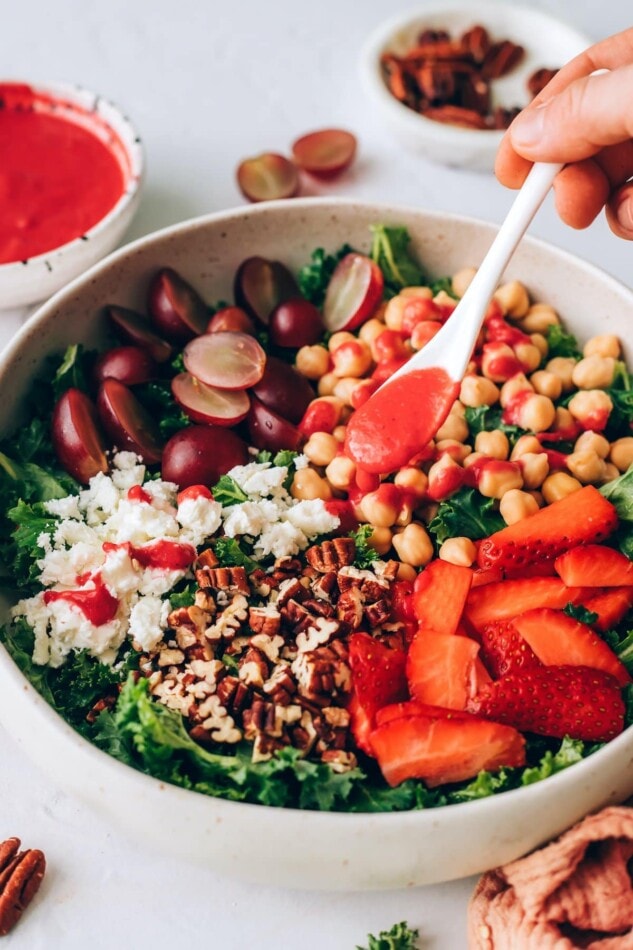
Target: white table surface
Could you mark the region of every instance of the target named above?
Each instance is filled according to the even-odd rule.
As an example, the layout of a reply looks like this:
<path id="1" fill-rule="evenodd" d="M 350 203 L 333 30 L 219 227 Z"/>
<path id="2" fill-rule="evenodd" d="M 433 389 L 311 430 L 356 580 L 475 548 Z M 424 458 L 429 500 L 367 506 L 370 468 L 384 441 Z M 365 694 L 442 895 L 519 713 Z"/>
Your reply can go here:
<path id="1" fill-rule="evenodd" d="M 362 93 L 357 74 L 357 53 L 365 37 L 382 19 L 413 6 L 412 0 L 326 0 L 312 4 L 299 0 L 56 0 L 0 0 L 2 68 L 6 76 L 33 80 L 64 79 L 97 90 L 123 105 L 140 129 L 148 155 L 148 179 L 141 208 L 128 236 L 132 239 L 185 218 L 243 203 L 233 177 L 239 159 L 266 150 L 285 151 L 297 135 L 315 128 L 340 124 L 356 132 L 360 141 L 359 158 L 352 172 L 319 193 L 414 204 L 501 221 L 512 197 L 491 176 L 439 167 L 402 152 L 377 124 Z M 423 950 L 457 950 L 465 946 L 466 905 L 475 879 L 415 890 L 360 894 L 290 892 L 244 885 L 182 862 L 170 861 L 133 843 L 81 803 L 48 782 L 0 728 L 0 840 L 12 834 L 47 853 L 50 867 L 39 899 L 6 942 L 7 950 L 69 950 L 182 946 L 189 942 L 212 948 L 272 948 L 292 946 L 307 950 L 351 950 L 367 936 L 403 919 L 419 927 Z M 602 220 L 583 234 L 561 226 L 550 204 L 541 211 L 531 231 L 596 263 L 626 282 L 633 271 L 633 246 L 613 238 Z M 625 0 L 531 0 L 597 39 L 630 26 Z M 4 345 L 26 314 L 0 314 L 0 345 Z"/>

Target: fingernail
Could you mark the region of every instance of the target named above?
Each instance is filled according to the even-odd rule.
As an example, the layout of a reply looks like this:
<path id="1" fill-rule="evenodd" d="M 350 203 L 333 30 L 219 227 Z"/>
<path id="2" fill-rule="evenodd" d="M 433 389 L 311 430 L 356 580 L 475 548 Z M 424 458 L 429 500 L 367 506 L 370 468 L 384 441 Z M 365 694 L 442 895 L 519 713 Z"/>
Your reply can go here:
<path id="1" fill-rule="evenodd" d="M 617 206 L 616 210 L 616 214 L 618 221 L 622 228 L 633 233 L 633 196 L 629 193 L 624 196 Z"/>
<path id="2" fill-rule="evenodd" d="M 546 115 L 545 111 L 549 101 L 545 101 L 537 106 L 520 113 L 514 121 L 511 128 L 511 136 L 513 144 L 520 147 L 531 147 L 537 144 L 541 139 L 543 135 Z"/>

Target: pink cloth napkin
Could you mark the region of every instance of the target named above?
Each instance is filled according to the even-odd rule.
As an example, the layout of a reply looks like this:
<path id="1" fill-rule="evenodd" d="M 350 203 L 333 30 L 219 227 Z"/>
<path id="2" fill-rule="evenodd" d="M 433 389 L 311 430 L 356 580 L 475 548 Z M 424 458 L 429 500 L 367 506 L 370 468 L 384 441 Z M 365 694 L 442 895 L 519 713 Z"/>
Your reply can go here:
<path id="1" fill-rule="evenodd" d="M 629 863 L 633 857 L 633 808 L 610 807 L 586 818 L 553 842 L 529 855 L 483 875 L 477 885 L 470 902 L 468 926 L 469 950 L 595 950 L 633 950 L 633 887 Z"/>

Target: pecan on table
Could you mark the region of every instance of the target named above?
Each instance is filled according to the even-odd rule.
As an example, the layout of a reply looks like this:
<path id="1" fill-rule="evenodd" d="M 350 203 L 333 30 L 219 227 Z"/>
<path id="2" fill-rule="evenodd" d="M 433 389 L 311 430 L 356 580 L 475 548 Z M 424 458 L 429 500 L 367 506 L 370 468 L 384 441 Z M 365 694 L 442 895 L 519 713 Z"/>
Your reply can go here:
<path id="1" fill-rule="evenodd" d="M 24 911 L 34 897 L 44 876 L 46 864 L 44 853 L 37 849 L 19 850 L 21 841 L 17 838 L 10 838 L 0 844 L 0 936 L 5 936 L 16 924 Z"/>

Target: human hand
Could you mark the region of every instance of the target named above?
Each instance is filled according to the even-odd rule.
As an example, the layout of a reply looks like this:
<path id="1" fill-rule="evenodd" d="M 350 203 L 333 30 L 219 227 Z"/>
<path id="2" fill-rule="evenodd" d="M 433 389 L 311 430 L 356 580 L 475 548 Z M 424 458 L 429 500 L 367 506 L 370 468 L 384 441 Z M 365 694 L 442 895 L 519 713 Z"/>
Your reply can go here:
<path id="1" fill-rule="evenodd" d="M 633 181 L 627 182 L 633 175 L 633 28 L 595 44 L 564 66 L 530 105 L 519 114 L 504 137 L 497 155 L 495 171 L 501 183 L 511 188 L 520 188 L 533 162 L 563 162 L 567 165 L 557 176 L 554 183 L 556 208 L 562 220 L 574 228 L 588 227 L 604 206 L 609 225 L 616 235 L 633 241 Z M 590 76 L 597 69 L 608 69 L 608 73 Z"/>

